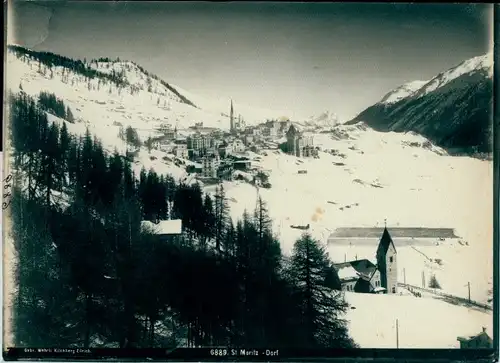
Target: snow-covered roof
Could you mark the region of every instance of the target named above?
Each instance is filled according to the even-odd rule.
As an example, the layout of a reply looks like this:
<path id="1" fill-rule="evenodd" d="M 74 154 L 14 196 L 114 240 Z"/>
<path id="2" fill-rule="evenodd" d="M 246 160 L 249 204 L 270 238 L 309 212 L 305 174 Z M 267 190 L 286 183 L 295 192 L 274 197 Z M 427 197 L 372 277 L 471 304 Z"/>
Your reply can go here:
<path id="1" fill-rule="evenodd" d="M 182 230 L 182 219 L 177 219 L 173 220 L 164 220 L 157 222 L 159 223 L 155 223 L 148 221 L 141 221 L 141 227 L 146 227 L 150 228 L 158 234 L 161 235 L 168 235 L 181 234 Z"/>
<path id="2" fill-rule="evenodd" d="M 346 266 L 338 269 L 338 275 L 341 280 L 346 280 L 355 279 L 359 278 L 358 272 L 351 266 Z"/>
<path id="3" fill-rule="evenodd" d="M 409 237 L 420 238 L 457 238 L 457 237 L 453 228 L 435 228 L 413 227 L 392 227 L 390 230 L 391 237 L 396 238 L 411 238 Z M 337 228 L 330 238 L 381 238 L 385 228 L 375 227 L 347 227 L 345 228 Z"/>
<path id="4" fill-rule="evenodd" d="M 489 338 L 489 333 L 487 328 L 483 327 L 481 332 L 475 334 L 462 336 L 458 336 L 457 339 L 457 340 L 462 341 L 467 341 L 472 340 L 484 334 L 488 335 Z"/>
<path id="5" fill-rule="evenodd" d="M 384 291 L 387 290 L 383 287 L 375 287 L 373 290 L 375 292 Z"/>

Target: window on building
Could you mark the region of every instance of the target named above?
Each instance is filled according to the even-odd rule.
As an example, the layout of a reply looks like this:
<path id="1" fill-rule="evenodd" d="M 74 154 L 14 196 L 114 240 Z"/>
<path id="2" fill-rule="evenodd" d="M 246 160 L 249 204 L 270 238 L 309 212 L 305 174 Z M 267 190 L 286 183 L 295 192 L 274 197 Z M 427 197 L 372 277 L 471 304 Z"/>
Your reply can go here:
<path id="1" fill-rule="evenodd" d="M 392 287 L 392 293 L 396 293 L 396 288 L 394 287 Z"/>
<path id="2" fill-rule="evenodd" d="M 391 255 L 390 260 L 391 264 L 393 261 L 393 257 Z"/>

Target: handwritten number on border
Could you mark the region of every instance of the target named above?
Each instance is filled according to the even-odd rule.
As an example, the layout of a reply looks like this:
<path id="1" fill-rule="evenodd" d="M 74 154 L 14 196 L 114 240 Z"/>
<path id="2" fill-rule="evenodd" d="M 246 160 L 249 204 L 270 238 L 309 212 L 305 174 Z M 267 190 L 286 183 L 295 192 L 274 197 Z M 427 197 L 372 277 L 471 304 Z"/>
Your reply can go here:
<path id="1" fill-rule="evenodd" d="M 12 179 L 12 175 L 10 174 L 3 180 L 4 184 L 3 189 L 4 189 L 3 198 L 4 202 L 2 204 L 2 209 L 4 210 L 9 207 L 11 203 L 11 199 L 12 195 L 11 192 L 12 184 L 10 183 Z"/>

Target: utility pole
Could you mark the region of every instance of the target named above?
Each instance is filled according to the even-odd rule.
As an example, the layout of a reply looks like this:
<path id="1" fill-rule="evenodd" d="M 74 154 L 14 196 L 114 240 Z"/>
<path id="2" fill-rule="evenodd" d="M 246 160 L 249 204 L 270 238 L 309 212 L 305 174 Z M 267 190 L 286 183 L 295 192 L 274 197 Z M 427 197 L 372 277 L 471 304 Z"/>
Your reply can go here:
<path id="1" fill-rule="evenodd" d="M 398 319 L 396 319 L 396 344 L 398 350 L 399 348 L 399 328 Z"/>
<path id="2" fill-rule="evenodd" d="M 404 282 L 405 286 L 406 284 L 406 277 L 405 268 L 403 268 Z"/>
<path id="3" fill-rule="evenodd" d="M 344 262 L 346 262 L 346 252 L 344 255 Z"/>
<path id="4" fill-rule="evenodd" d="M 470 282 L 468 282 L 468 296 L 469 304 L 471 302 L 470 289 Z"/>

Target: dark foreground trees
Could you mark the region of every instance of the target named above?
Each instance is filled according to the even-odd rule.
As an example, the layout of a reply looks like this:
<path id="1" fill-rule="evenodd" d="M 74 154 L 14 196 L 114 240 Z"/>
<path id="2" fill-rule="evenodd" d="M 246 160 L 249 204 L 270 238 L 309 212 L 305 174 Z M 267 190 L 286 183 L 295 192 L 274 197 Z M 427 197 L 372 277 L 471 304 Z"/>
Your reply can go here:
<path id="1" fill-rule="evenodd" d="M 254 347 L 347 346 L 351 344 L 340 315 L 345 307 L 340 296 L 330 292 L 337 275 L 316 243 L 307 236 L 298 241 L 290 265 L 285 264 L 279 242 L 272 233 L 271 219 L 264 201 L 259 198 L 255 212 L 245 214 L 235 223 L 231 220 L 223 185 L 218 186 L 215 195 L 205 194 L 197 184 L 189 185 L 177 182 L 171 177 L 144 170 L 136 177 L 129 162 L 117 153 L 110 155 L 104 152 L 101 143 L 88 132 L 82 138 L 69 135 L 65 124 L 49 124 L 44 110 L 25 94 L 12 97 L 12 140 L 14 155 L 15 185 L 11 207 L 13 225 L 12 235 L 17 263 L 14 270 L 16 288 L 12 297 L 15 346 L 95 347 L 99 346 L 120 347 L 231 346 Z M 183 225 L 183 234 L 166 240 L 159 240 L 151 230 L 141 229 L 141 220 L 180 218 Z"/>
<path id="2" fill-rule="evenodd" d="M 324 249 L 317 240 L 313 239 L 309 234 L 304 234 L 295 244 L 289 267 L 289 273 L 293 286 L 292 301 L 300 306 L 300 311 L 295 322 L 301 335 L 301 341 L 309 347 L 349 347 L 354 344 L 349 338 L 346 326 L 346 322 L 342 320 L 341 316 L 346 310 L 348 306 L 343 299 L 342 292 L 334 289 L 338 288 L 339 282 L 338 277 Z"/>

